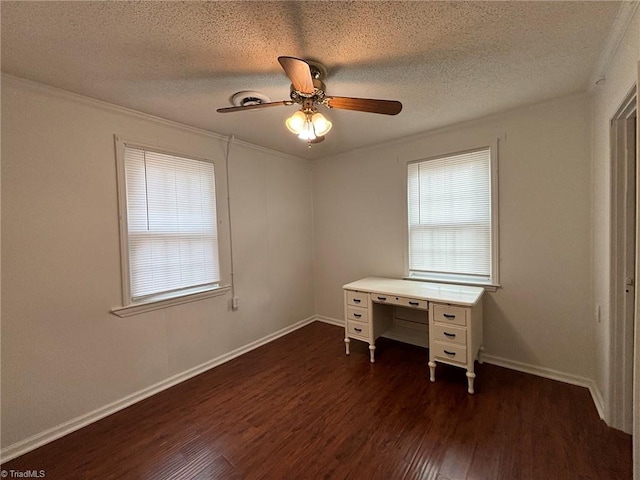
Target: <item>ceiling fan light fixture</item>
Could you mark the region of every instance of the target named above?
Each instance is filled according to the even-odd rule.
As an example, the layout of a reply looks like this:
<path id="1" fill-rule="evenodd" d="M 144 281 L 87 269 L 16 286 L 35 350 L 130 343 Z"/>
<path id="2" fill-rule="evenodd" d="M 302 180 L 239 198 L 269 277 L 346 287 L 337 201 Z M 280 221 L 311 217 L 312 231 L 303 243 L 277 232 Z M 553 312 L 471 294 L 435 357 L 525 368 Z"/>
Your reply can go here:
<path id="1" fill-rule="evenodd" d="M 314 110 L 306 111 L 299 110 L 286 120 L 285 124 L 290 131 L 295 134 L 301 139 L 307 141 L 313 140 L 319 137 L 323 137 L 332 128 L 332 123 L 325 118 L 322 114 Z"/>

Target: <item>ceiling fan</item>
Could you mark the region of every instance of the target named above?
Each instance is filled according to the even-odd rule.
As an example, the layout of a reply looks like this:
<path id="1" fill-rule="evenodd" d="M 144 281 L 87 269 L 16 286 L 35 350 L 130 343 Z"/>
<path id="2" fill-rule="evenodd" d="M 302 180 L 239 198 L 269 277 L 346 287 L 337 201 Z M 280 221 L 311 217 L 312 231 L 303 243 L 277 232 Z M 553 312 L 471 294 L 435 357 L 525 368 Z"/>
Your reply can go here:
<path id="1" fill-rule="evenodd" d="M 320 143 L 332 127 L 332 123 L 319 113 L 317 107 L 321 105 L 332 108 L 389 115 L 397 115 L 403 109 L 400 101 L 332 96 L 326 94 L 326 87 L 322 80 L 327 72 L 322 65 L 288 56 L 281 56 L 277 59 L 291 82 L 290 100 L 274 102 L 262 102 L 260 98 L 248 98 L 237 106 L 216 109 L 220 113 L 235 112 L 277 106 L 289 106 L 295 104 L 301 105 L 301 109 L 288 118 L 285 123 L 288 129 L 309 144 Z"/>

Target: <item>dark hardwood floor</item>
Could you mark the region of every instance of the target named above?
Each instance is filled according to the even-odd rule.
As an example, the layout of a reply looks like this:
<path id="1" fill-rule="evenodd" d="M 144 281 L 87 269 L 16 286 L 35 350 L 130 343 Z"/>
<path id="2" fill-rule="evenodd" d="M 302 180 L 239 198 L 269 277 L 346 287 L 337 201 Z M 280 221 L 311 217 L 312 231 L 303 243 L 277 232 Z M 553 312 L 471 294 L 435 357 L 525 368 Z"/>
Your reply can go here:
<path id="1" fill-rule="evenodd" d="M 375 363 L 369 364 L 367 345 L 352 340 L 350 357 L 344 356 L 343 329 L 322 323 L 314 323 L 273 342 L 3 465 L 3 470 L 45 470 L 46 479 L 449 479 L 563 480 L 570 479 L 624 480 L 632 478 L 631 437 L 607 427 L 598 417 L 588 390 L 486 364 L 477 366 L 476 395 L 467 395 L 464 370 L 438 366 L 436 383 L 428 382 L 427 350 L 380 338 Z"/>

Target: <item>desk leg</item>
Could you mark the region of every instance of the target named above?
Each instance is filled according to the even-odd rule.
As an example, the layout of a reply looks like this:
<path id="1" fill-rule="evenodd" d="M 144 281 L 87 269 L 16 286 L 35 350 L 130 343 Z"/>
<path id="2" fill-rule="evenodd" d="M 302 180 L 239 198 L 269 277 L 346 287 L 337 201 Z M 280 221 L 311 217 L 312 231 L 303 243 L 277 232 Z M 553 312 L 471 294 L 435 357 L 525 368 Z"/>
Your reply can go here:
<path id="1" fill-rule="evenodd" d="M 430 380 L 431 382 L 435 382 L 435 373 L 436 363 L 432 361 L 429 361 L 428 364 L 430 371 Z"/>
<path id="2" fill-rule="evenodd" d="M 346 355 L 350 355 L 350 339 L 349 337 L 345 337 L 344 339 L 346 351 Z"/>
<path id="3" fill-rule="evenodd" d="M 474 394 L 474 380 L 476 376 L 476 374 L 472 371 L 468 371 L 467 370 L 466 375 L 468 379 L 468 393 L 470 394 Z"/>
<path id="4" fill-rule="evenodd" d="M 479 364 L 483 364 L 483 359 L 484 347 L 480 345 L 477 357 Z"/>
<path id="5" fill-rule="evenodd" d="M 375 362 L 374 354 L 376 348 L 374 344 L 370 344 L 369 346 L 370 354 L 370 362 L 373 363 Z"/>

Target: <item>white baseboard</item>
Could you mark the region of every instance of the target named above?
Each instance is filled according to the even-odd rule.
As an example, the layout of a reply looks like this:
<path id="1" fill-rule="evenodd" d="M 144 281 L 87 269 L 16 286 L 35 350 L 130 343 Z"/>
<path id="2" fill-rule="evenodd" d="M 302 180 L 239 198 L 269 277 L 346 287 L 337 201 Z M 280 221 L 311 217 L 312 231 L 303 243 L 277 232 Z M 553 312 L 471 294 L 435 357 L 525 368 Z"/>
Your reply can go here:
<path id="1" fill-rule="evenodd" d="M 318 320 L 317 316 L 312 316 L 257 340 L 181 373 L 173 376 L 109 404 L 11 445 L 0 451 L 0 458 L 3 463 L 26 453 L 86 426 L 142 400 L 191 378 L 270 342 Z"/>
<path id="2" fill-rule="evenodd" d="M 601 419 L 604 419 L 604 404 L 602 395 L 593 380 L 583 377 L 547 368 L 507 359 L 484 353 L 482 355 L 483 361 L 487 363 L 549 379 L 555 380 L 574 385 L 588 388 L 596 408 Z"/>
<path id="3" fill-rule="evenodd" d="M 588 387 L 590 391 L 591 395 L 600 418 L 608 424 L 607 420 L 605 417 L 605 404 L 604 399 L 602 393 L 594 381 L 591 381 L 591 385 Z"/>
<path id="4" fill-rule="evenodd" d="M 336 319 L 329 317 L 318 315 L 316 315 L 314 320 L 342 327 L 346 326 L 344 320 Z"/>

